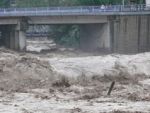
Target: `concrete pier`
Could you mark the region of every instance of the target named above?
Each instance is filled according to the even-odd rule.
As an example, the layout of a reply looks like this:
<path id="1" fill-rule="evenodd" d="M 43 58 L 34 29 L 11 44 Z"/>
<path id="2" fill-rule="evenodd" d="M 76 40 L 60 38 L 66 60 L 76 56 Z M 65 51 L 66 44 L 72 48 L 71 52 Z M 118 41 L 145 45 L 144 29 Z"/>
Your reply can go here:
<path id="1" fill-rule="evenodd" d="M 132 53 L 145 52 L 150 50 L 150 16 L 115 16 L 110 19 L 110 24 L 111 38 L 112 48 L 113 52 L 122 53 Z"/>
<path id="2" fill-rule="evenodd" d="M 1 27 L 0 25 L 1 30 L 0 28 L 2 35 L 2 41 L 3 45 L 7 47 L 8 48 L 20 51 L 25 51 L 26 49 L 26 39 L 24 31 L 22 31 L 20 30 L 20 26 L 18 25 L 2 25 Z"/>

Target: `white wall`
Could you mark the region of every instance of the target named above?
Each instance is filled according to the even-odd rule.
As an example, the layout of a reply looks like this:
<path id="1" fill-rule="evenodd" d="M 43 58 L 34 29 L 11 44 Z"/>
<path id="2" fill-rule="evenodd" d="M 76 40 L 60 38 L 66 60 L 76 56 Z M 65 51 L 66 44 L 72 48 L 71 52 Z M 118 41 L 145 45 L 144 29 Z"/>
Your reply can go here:
<path id="1" fill-rule="evenodd" d="M 150 0 L 146 0 L 146 4 L 150 5 Z"/>

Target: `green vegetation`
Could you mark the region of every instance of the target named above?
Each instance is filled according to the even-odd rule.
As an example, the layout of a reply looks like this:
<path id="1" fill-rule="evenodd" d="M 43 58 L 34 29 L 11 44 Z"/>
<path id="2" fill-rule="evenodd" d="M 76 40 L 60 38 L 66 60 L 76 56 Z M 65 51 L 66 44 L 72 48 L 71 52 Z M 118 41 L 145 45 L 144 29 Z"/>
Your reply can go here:
<path id="1" fill-rule="evenodd" d="M 0 0 L 0 7 L 9 7 L 10 5 L 10 0 Z"/>
<path id="2" fill-rule="evenodd" d="M 53 25 L 51 26 L 50 27 L 50 32 L 49 30 L 50 34 L 50 38 L 51 36 L 55 41 L 57 43 L 61 45 L 64 45 L 68 47 L 73 47 L 77 48 L 79 45 L 80 41 L 79 30 L 79 26 L 77 25 Z"/>
<path id="3" fill-rule="evenodd" d="M 104 5 L 113 4 L 122 4 L 122 0 L 0 0 L 0 7 L 7 7 L 11 6 L 10 4 L 15 1 L 16 5 L 14 6 L 19 7 L 41 7 L 56 6 L 72 6 L 87 5 L 97 5 L 106 4 Z M 144 3 L 145 0 L 133 0 L 131 0 L 136 2 L 134 3 L 140 3 L 138 4 Z M 127 4 L 128 4 L 130 0 L 124 0 L 126 5 Z"/>
<path id="4" fill-rule="evenodd" d="M 40 7 L 55 6 L 71 6 L 76 5 L 74 6 L 81 5 L 97 5 L 106 4 L 104 5 L 109 4 L 122 4 L 122 0 L 16 0 L 17 6 L 20 7 Z M 144 3 L 145 0 L 135 0 L 135 3 Z M 126 5 L 127 4 L 129 3 L 129 0 L 124 0 Z"/>

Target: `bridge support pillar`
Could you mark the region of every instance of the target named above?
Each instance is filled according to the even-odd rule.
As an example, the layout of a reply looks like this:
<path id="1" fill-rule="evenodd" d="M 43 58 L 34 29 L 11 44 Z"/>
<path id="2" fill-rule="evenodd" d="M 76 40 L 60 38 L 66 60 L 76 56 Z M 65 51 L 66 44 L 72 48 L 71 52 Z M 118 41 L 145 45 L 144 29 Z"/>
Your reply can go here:
<path id="1" fill-rule="evenodd" d="M 20 31 L 20 26 L 18 25 L 2 25 L 4 26 L 0 26 L 1 30 L 0 28 L 1 32 L 2 38 L 2 45 L 3 45 L 8 48 L 20 51 L 25 51 L 26 49 L 26 39 L 25 32 L 21 30 Z"/>
<path id="2" fill-rule="evenodd" d="M 10 27 L 9 38 L 7 40 L 9 39 L 10 41 L 9 40 L 10 43 L 10 47 L 9 45 L 10 49 L 12 49 L 20 51 L 25 51 L 26 49 L 26 39 L 25 32 L 20 29 L 20 24 L 18 25 L 11 25 Z"/>
<path id="3" fill-rule="evenodd" d="M 10 37 L 9 35 L 10 41 L 10 49 L 17 49 L 15 47 L 15 43 L 16 43 L 14 39 L 15 39 L 15 28 L 14 30 L 12 25 L 10 31 Z"/>
<path id="4" fill-rule="evenodd" d="M 25 51 L 26 49 L 26 39 L 25 32 L 18 30 L 20 31 L 15 31 L 15 49 L 19 50 L 20 51 Z"/>
<path id="5" fill-rule="evenodd" d="M 111 52 L 110 36 L 110 32 L 109 23 L 102 23 L 100 24 L 88 24 L 80 25 L 80 48 L 83 50 L 91 52 L 95 52 L 94 51 L 107 53 Z"/>

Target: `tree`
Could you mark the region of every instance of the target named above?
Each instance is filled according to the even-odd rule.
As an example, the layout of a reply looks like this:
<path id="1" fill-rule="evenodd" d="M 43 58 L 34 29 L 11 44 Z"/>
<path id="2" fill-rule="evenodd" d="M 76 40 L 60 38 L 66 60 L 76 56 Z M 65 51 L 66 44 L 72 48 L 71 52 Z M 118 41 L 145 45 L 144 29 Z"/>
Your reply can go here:
<path id="1" fill-rule="evenodd" d="M 110 4 L 114 5 L 112 4 L 122 4 L 122 0 L 15 0 L 16 2 L 17 7 L 41 7 L 56 6 L 77 6 L 81 5 L 79 6 L 84 5 L 93 5 Z M 10 4 L 12 0 L 0 0 L 0 7 L 10 7 Z M 131 3 L 128 1 L 132 1 L 136 3 L 141 4 L 145 3 L 145 0 L 124 0 L 125 4 Z"/>
<path id="2" fill-rule="evenodd" d="M 10 4 L 11 0 L 0 0 L 0 7 L 10 7 Z"/>
<path id="3" fill-rule="evenodd" d="M 16 3 L 18 7 L 47 7 L 48 5 L 48 0 L 16 0 Z"/>

